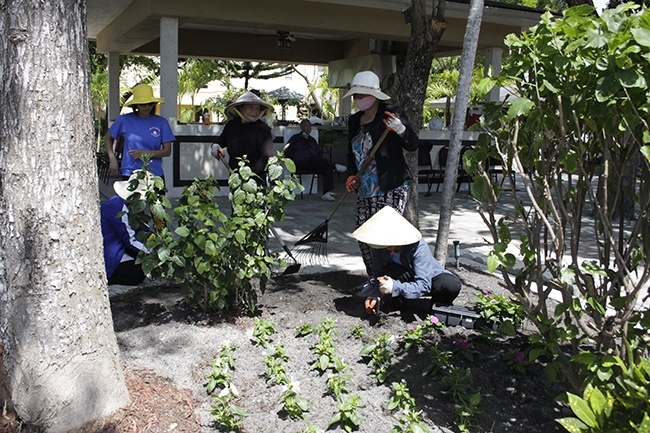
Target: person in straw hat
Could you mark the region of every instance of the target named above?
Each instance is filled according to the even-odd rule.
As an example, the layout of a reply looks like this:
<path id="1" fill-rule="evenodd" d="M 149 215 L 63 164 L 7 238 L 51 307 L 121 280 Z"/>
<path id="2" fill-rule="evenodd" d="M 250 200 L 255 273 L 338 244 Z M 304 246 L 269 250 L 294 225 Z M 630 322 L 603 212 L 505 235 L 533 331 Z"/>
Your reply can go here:
<path id="1" fill-rule="evenodd" d="M 151 174 L 145 171 L 144 176 L 140 175 L 141 170 L 135 170 L 128 180 L 116 181 L 113 186 L 116 194 L 103 203 L 100 209 L 105 267 L 109 285 L 116 284 L 134 286 L 140 284 L 145 278 L 141 265 L 136 264 L 135 260 L 140 251 L 147 251 L 143 243 L 136 238 L 136 233 L 129 223 L 128 212 L 126 201 L 131 195 L 138 193 L 138 198 L 143 200 L 147 191 L 153 187 L 153 180 Z"/>
<path id="2" fill-rule="evenodd" d="M 239 159 L 245 156 L 253 172 L 258 176 L 258 184 L 266 184 L 266 178 L 265 171 L 268 160 L 273 154 L 273 136 L 270 128 L 261 118 L 273 111 L 273 106 L 251 91 L 247 91 L 226 107 L 225 114 L 229 118 L 220 135 L 216 139 L 211 148 L 211 155 L 219 160 L 225 157 L 224 148 L 228 149 L 230 169 L 238 169 Z"/>
<path id="3" fill-rule="evenodd" d="M 169 156 L 171 152 L 171 144 L 175 138 L 168 121 L 163 117 L 155 114 L 156 103 L 164 103 L 163 99 L 154 96 L 152 87 L 146 84 L 139 84 L 132 88 L 132 96 L 124 105 L 132 108 L 134 112 L 120 115 L 110 127 L 104 138 L 105 147 L 109 158 L 109 169 L 111 174 L 116 175 L 120 174 L 125 181 L 134 171 L 144 168 L 142 162 L 139 158 L 144 155 L 150 155 L 151 159 L 148 168 L 157 176 L 164 178 L 161 158 Z M 121 165 L 118 164 L 114 149 L 115 139 L 119 139 L 123 144 Z"/>
<path id="4" fill-rule="evenodd" d="M 352 236 L 359 241 L 371 246 L 373 268 L 371 276 L 375 279 L 369 284 L 365 284 L 358 296 L 366 298 L 365 307 L 368 314 L 373 315 L 379 311 L 380 299 L 416 299 L 430 295 L 430 305 L 451 305 L 460 292 L 461 283 L 458 277 L 442 267 L 433 256 L 429 247 L 423 239 L 421 233 L 406 219 L 390 206 L 385 206 L 353 232 Z"/>
<path id="5" fill-rule="evenodd" d="M 404 210 L 407 200 L 407 181 L 412 178 L 402 151 L 417 151 L 419 143 L 418 136 L 409 126 L 406 118 L 392 112 L 393 108 L 386 103 L 391 98 L 381 90 L 378 76 L 371 71 L 363 71 L 356 74 L 352 80 L 351 87 L 344 97 L 351 96 L 359 111 L 351 116 L 348 123 L 348 168 L 351 174 L 346 181 L 347 192 L 357 191 L 356 216 L 356 227 L 359 227 L 385 205 L 391 206 L 401 214 Z M 355 175 L 386 129 L 390 130 L 368 167 L 360 175 L 358 179 Z M 372 259 L 370 248 L 361 241 L 360 248 L 367 272 L 371 275 Z"/>

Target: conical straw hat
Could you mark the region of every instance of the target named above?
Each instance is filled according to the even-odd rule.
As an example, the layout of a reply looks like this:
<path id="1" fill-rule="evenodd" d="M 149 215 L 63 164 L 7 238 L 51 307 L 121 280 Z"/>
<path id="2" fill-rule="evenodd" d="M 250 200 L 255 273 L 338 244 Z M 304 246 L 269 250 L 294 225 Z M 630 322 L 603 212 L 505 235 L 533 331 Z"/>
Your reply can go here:
<path id="1" fill-rule="evenodd" d="M 391 246 L 398 246 L 414 244 L 419 241 L 422 237 L 421 233 L 407 220 L 393 208 L 389 206 L 385 206 L 352 233 L 352 236 L 359 241 L 368 244 L 374 248 L 383 248 Z"/>
<path id="2" fill-rule="evenodd" d="M 273 106 L 252 92 L 248 90 L 233 102 L 228 105 L 225 110 L 226 116 L 230 118 L 236 117 L 235 108 L 245 104 L 260 105 L 262 109 L 260 110 L 261 116 L 265 115 L 267 111 L 273 111 Z"/>

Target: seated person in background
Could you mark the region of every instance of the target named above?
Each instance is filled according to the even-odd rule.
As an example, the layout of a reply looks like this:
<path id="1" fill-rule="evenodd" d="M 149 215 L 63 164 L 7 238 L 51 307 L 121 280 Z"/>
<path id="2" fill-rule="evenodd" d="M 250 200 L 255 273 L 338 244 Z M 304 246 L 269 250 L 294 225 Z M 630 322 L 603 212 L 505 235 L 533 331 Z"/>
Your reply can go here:
<path id="1" fill-rule="evenodd" d="M 290 159 L 295 163 L 297 171 L 302 172 L 310 172 L 322 174 L 323 179 L 323 192 L 322 199 L 328 201 L 333 201 L 336 199 L 328 192 L 334 189 L 333 176 L 333 171 L 344 172 L 348 169 L 345 166 L 333 163 L 322 157 L 322 150 L 315 138 L 311 136 L 312 126 L 309 119 L 303 119 L 300 123 L 300 128 L 301 132 L 294 135 L 289 139 L 288 146 L 285 151 L 285 156 Z"/>
<path id="2" fill-rule="evenodd" d="M 144 244 L 136 239 L 136 233 L 129 224 L 128 217 L 128 208 L 125 201 L 132 193 L 139 192 L 142 196 L 147 189 L 142 181 L 134 191 L 129 191 L 128 187 L 131 180 L 137 178 L 137 169 L 127 181 L 116 181 L 114 185 L 115 195 L 104 202 L 101 206 L 101 229 L 103 237 L 104 256 L 107 276 L 109 285 L 118 284 L 122 285 L 135 286 L 141 283 L 145 278 L 140 264 L 136 264 L 135 260 L 140 251 L 146 251 Z M 125 213 L 118 218 L 119 212 Z"/>
<path id="3" fill-rule="evenodd" d="M 424 296 L 431 296 L 430 307 L 434 305 L 451 305 L 461 289 L 461 283 L 458 277 L 442 267 L 433 256 L 429 247 L 423 239 L 421 233 L 401 215 L 390 206 L 385 206 L 351 234 L 354 238 L 369 245 L 372 253 L 372 280 L 366 284 L 358 296 L 366 298 L 365 304 L 366 312 L 372 316 L 378 313 L 381 299 L 391 300 L 404 299 L 417 299 Z"/>

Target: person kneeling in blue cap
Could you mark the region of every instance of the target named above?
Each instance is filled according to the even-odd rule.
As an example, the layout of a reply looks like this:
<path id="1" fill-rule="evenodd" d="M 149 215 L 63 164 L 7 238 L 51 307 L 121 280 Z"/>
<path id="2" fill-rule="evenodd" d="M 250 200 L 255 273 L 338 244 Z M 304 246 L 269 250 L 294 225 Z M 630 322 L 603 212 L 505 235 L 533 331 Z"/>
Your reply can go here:
<path id="1" fill-rule="evenodd" d="M 371 247 L 372 261 L 372 278 L 357 295 L 366 298 L 365 303 L 366 312 L 371 315 L 378 314 L 381 300 L 418 299 L 425 296 L 431 296 L 430 305 L 452 305 L 461 288 L 460 279 L 441 265 L 433 256 L 429 247 L 418 230 L 392 207 L 386 206 L 379 211 L 353 232 L 352 236 L 359 241 L 367 244 Z"/>

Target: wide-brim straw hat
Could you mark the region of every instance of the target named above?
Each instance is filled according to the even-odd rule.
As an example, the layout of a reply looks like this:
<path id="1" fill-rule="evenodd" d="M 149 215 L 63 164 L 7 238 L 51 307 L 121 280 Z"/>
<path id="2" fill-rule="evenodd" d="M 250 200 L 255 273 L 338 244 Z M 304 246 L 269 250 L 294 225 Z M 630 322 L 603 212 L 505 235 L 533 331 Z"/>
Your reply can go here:
<path id="1" fill-rule="evenodd" d="M 367 244 L 373 248 L 384 248 L 392 246 L 400 246 L 413 244 L 419 241 L 422 237 L 420 231 L 416 228 L 405 218 L 393 208 L 389 206 L 385 206 L 352 233 L 352 236 L 359 241 Z"/>
<path id="2" fill-rule="evenodd" d="M 228 118 L 232 118 L 238 116 L 234 109 L 242 105 L 248 104 L 261 106 L 260 114 L 263 116 L 269 111 L 273 111 L 273 106 L 252 92 L 248 90 L 233 102 L 228 105 L 225 109 L 225 113 Z"/>
<path id="3" fill-rule="evenodd" d="M 113 186 L 115 193 L 125 200 L 135 193 L 140 193 L 140 199 L 145 199 L 145 193 L 153 187 L 153 180 L 150 173 L 146 171 L 143 179 L 138 179 L 138 173 L 143 170 L 135 170 L 130 176 L 128 180 L 114 182 Z M 133 180 L 138 180 L 137 187 L 132 190 L 129 188 Z"/>
<path id="4" fill-rule="evenodd" d="M 375 97 L 380 100 L 387 100 L 391 97 L 381 91 L 379 77 L 371 71 L 363 71 L 356 74 L 353 78 L 350 89 L 344 96 L 344 98 L 357 94 L 370 95 Z"/>
<path id="5" fill-rule="evenodd" d="M 159 103 L 157 102 L 164 103 L 164 101 L 162 98 L 158 98 L 154 96 L 152 87 L 146 84 L 139 84 L 131 89 L 132 93 L 131 98 L 124 105 L 129 107 L 138 104 Z"/>

